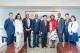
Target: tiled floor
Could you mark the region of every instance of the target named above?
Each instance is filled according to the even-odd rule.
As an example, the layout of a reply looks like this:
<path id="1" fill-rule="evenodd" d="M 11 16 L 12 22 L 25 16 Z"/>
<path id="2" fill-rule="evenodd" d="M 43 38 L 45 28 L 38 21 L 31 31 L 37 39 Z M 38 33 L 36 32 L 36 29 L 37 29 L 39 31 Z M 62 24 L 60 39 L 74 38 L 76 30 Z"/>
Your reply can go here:
<path id="1" fill-rule="evenodd" d="M 27 53 L 57 53 L 56 50 L 56 48 L 31 48 L 27 50 Z"/>
<path id="2" fill-rule="evenodd" d="M 27 53 L 57 53 L 56 50 L 56 48 L 27 48 Z M 0 53 L 5 53 L 4 51 Z M 10 50 L 12 49 L 13 50 L 12 46 Z M 11 51 L 7 52 L 6 53 L 8 53 L 10 52 Z M 25 51 L 24 53 L 26 53 Z M 8 49 L 9 49 L 9 48 L 8 47 Z M 6 50 L 6 49 L 5 48 L 5 50 Z"/>
<path id="3" fill-rule="evenodd" d="M 57 53 L 57 52 L 56 48 L 48 48 L 50 47 L 46 48 L 41 48 L 41 44 L 40 43 L 40 48 L 28 48 L 27 46 L 27 53 Z M 1 51 L 0 52 L 0 53 L 4 53 L 4 50 L 5 52 L 7 48 Z M 79 41 L 78 46 L 80 48 L 80 44 L 79 46 L 80 42 Z M 79 48 L 79 53 L 80 51 L 80 50 Z M 13 49 L 12 46 L 11 48 Z M 4 47 L 6 47 L 5 45 Z M 0 48 L 0 50 L 1 50 L 1 49 Z"/>
<path id="4" fill-rule="evenodd" d="M 57 52 L 56 48 L 40 48 L 42 47 L 38 48 L 28 48 L 27 46 L 27 52 L 24 53 L 57 53 Z M 11 46 L 11 48 L 7 48 L 8 50 L 12 50 L 13 51 L 14 48 Z M 1 53 L 5 53 L 5 52 L 3 52 L 7 50 L 5 49 L 1 51 L 0 52 Z M 78 48 L 79 52 L 77 53 L 80 53 L 80 48 Z M 10 52 L 6 52 L 9 53 L 12 53 L 12 52 L 8 51 Z M 13 53 L 14 53 L 16 52 L 13 52 Z"/>

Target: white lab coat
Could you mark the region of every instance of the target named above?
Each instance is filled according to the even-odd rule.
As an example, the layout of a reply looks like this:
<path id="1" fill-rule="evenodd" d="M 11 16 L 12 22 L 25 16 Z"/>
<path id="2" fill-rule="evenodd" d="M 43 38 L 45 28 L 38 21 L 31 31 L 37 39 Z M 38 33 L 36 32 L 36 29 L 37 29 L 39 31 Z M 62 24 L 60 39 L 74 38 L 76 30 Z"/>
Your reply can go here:
<path id="1" fill-rule="evenodd" d="M 16 18 L 15 23 L 15 31 L 16 39 L 16 43 L 17 47 L 20 47 L 21 42 L 21 38 L 23 31 L 23 27 L 22 20 L 17 20 Z"/>
<path id="2" fill-rule="evenodd" d="M 71 32 L 71 30 L 73 34 L 74 33 L 78 32 L 78 29 L 79 25 L 77 21 L 73 21 L 75 22 L 69 22 L 68 28 L 68 32 L 72 33 Z M 71 26 L 72 24 L 72 28 Z"/>

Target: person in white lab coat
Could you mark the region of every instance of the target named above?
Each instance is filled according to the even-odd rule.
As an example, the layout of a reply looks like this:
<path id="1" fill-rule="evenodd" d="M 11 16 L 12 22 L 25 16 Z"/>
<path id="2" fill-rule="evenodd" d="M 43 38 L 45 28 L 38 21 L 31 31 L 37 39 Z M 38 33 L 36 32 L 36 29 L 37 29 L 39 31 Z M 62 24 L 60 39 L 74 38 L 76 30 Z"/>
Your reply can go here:
<path id="1" fill-rule="evenodd" d="M 74 45 L 75 47 L 76 45 L 77 40 L 78 42 L 78 29 L 79 25 L 77 21 L 76 22 L 76 17 L 75 16 L 71 16 L 71 22 L 69 22 L 68 29 L 69 34 L 69 38 L 68 41 Z"/>
<path id="2" fill-rule="evenodd" d="M 18 50 L 20 48 L 21 40 L 21 36 L 23 32 L 23 26 L 22 22 L 21 15 L 18 13 L 15 18 L 15 28 L 16 40 L 16 45 Z"/>

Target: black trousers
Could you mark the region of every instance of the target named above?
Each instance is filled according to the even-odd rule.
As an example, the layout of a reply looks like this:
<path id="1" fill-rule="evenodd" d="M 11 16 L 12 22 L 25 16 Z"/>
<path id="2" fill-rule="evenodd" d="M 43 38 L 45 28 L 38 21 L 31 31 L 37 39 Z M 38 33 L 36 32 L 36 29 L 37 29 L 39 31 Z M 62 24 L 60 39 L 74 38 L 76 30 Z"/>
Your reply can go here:
<path id="1" fill-rule="evenodd" d="M 27 32 L 24 32 L 24 43 L 27 44 L 27 40 L 28 40 L 28 44 L 30 48 L 31 46 L 31 31 Z"/>
<path id="2" fill-rule="evenodd" d="M 59 40 L 59 42 L 63 42 L 63 33 L 58 33 L 60 32 L 57 33 Z"/>
<path id="3" fill-rule="evenodd" d="M 39 34 L 33 34 L 33 47 L 39 47 Z"/>
<path id="4" fill-rule="evenodd" d="M 43 34 L 42 34 L 41 40 L 42 38 L 41 42 L 42 40 L 42 48 L 47 47 L 46 44 L 47 46 L 47 33 Z"/>

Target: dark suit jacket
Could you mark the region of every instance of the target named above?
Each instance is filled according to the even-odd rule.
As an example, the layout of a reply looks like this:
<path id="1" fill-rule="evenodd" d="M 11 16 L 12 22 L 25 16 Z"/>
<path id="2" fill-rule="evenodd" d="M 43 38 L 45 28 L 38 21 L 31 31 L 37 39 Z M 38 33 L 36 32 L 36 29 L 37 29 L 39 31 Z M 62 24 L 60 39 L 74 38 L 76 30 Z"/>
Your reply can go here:
<path id="1" fill-rule="evenodd" d="M 45 23 L 43 19 L 40 23 L 40 32 L 42 32 L 42 34 L 48 33 L 48 22 L 47 20 L 46 25 L 45 27 Z"/>
<path id="2" fill-rule="evenodd" d="M 61 33 L 60 32 L 62 33 L 64 31 L 64 27 L 65 23 L 63 18 L 60 18 L 59 22 L 57 19 L 57 32 Z"/>
<path id="3" fill-rule="evenodd" d="M 32 28 L 32 20 L 30 18 L 30 27 L 28 27 L 27 20 L 25 17 L 22 21 L 23 25 L 23 28 L 24 32 L 29 32 L 27 31 L 25 30 L 28 29 Z"/>
<path id="4" fill-rule="evenodd" d="M 68 33 L 68 28 L 69 22 L 71 22 L 70 18 L 67 22 L 67 20 L 65 20 L 64 31 L 64 33 Z"/>
<path id="5" fill-rule="evenodd" d="M 36 23 L 36 19 L 33 19 L 32 23 L 32 27 L 33 33 L 38 34 L 40 30 L 40 18 L 39 20 L 38 18 Z"/>
<path id="6" fill-rule="evenodd" d="M 14 22 L 14 18 L 12 21 L 9 19 L 7 19 L 4 24 L 4 27 L 8 35 L 9 34 L 14 34 L 15 32 L 15 28 L 13 22 Z"/>

